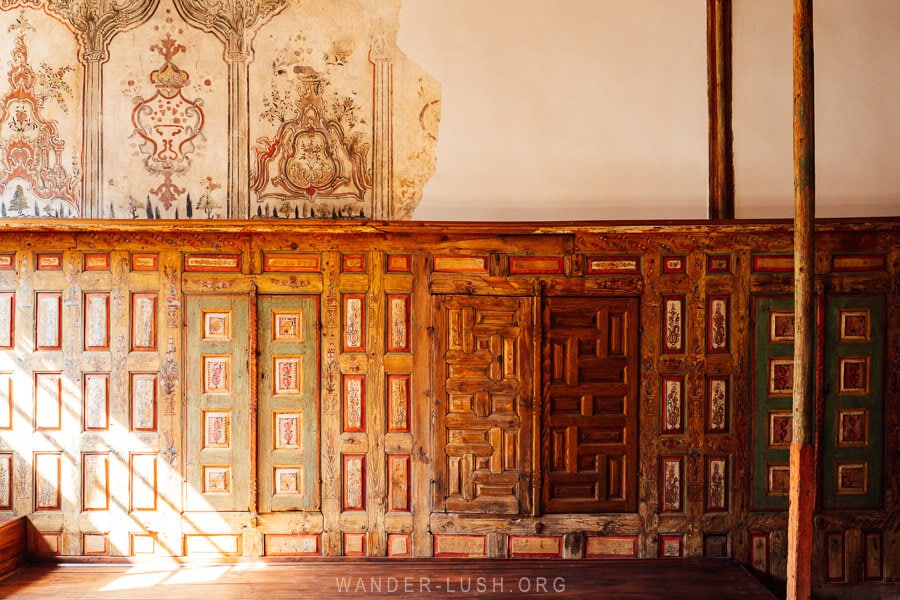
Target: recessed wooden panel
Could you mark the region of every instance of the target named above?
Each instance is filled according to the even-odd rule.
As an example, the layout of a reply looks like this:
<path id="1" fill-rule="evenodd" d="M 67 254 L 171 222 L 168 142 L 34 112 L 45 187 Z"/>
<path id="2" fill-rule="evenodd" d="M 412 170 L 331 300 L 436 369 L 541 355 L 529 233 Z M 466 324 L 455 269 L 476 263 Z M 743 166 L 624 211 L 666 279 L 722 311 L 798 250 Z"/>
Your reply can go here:
<path id="1" fill-rule="evenodd" d="M 108 453 L 98 454 L 87 453 L 82 455 L 82 506 L 84 511 L 108 510 L 110 489 L 109 484 L 109 457 Z"/>
<path id="2" fill-rule="evenodd" d="M 16 253 L 0 253 L 0 271 L 14 271 L 16 268 Z"/>
<path id="3" fill-rule="evenodd" d="M 63 390 L 61 373 L 35 373 L 34 430 L 60 430 L 62 423 Z"/>
<path id="4" fill-rule="evenodd" d="M 887 260 L 885 254 L 834 254 L 832 257 L 832 271 L 839 272 L 853 272 L 882 271 L 886 270 Z"/>
<path id="5" fill-rule="evenodd" d="M 509 275 L 548 274 L 560 274 L 564 273 L 564 258 L 560 256 L 509 256 Z"/>
<path id="6" fill-rule="evenodd" d="M 83 267 L 84 271 L 110 271 L 110 257 L 109 253 L 85 253 L 83 256 Z"/>
<path id="7" fill-rule="evenodd" d="M 406 273 L 411 271 L 412 256 L 408 254 L 389 253 L 387 256 L 386 270 L 390 273 Z"/>
<path id="8" fill-rule="evenodd" d="M 750 567 L 761 574 L 769 574 L 770 556 L 769 544 L 770 536 L 766 533 L 750 533 Z"/>
<path id="9" fill-rule="evenodd" d="M 343 254 L 341 258 L 341 271 L 348 273 L 365 273 L 367 269 L 367 258 L 366 254 L 360 253 L 352 253 L 348 254 Z"/>
<path id="10" fill-rule="evenodd" d="M 729 479 L 729 460 L 728 456 L 706 456 L 706 486 L 705 509 L 708 512 L 727 512 L 729 507 L 730 480 Z"/>
<path id="11" fill-rule="evenodd" d="M 366 396 L 365 375 L 343 375 L 343 432 L 360 432 L 365 431 L 366 421 Z"/>
<path id="12" fill-rule="evenodd" d="M 710 295 L 707 301 L 707 353 L 729 353 L 731 344 L 730 337 L 731 322 L 730 307 L 730 297 L 726 295 Z"/>
<path id="13" fill-rule="evenodd" d="M 85 431 L 105 430 L 109 428 L 109 373 L 84 373 L 83 378 L 83 405 L 84 427 Z"/>
<path id="14" fill-rule="evenodd" d="M 13 348 L 15 344 L 15 292 L 0 292 L 0 350 Z"/>
<path id="15" fill-rule="evenodd" d="M 130 471 L 130 490 L 131 494 L 130 505 L 132 510 L 157 510 L 157 454 L 133 453 L 130 457 L 129 467 Z"/>
<path id="16" fill-rule="evenodd" d="M 665 354 L 679 354 L 684 352 L 685 342 L 685 300 L 684 296 L 663 296 L 662 301 L 663 312 L 662 319 L 662 352 Z"/>
<path id="17" fill-rule="evenodd" d="M 661 384 L 660 388 L 663 396 L 661 404 L 662 412 L 662 420 L 661 433 L 666 434 L 679 434 L 684 432 L 684 379 L 683 375 L 666 375 L 661 377 Z"/>
<path id="18" fill-rule="evenodd" d="M 487 273 L 488 256 L 465 256 L 435 255 L 433 270 L 437 273 Z"/>
<path id="19" fill-rule="evenodd" d="M 155 431 L 157 427 L 157 411 L 158 373 L 131 373 L 131 395 L 130 399 L 131 413 L 131 428 L 135 431 Z"/>
<path id="20" fill-rule="evenodd" d="M 724 274 L 731 273 L 732 267 L 732 259 L 731 255 L 720 255 L 707 255 L 707 273 L 712 274 Z"/>
<path id="21" fill-rule="evenodd" d="M 52 511 L 61 510 L 61 453 L 53 452 L 35 452 L 34 457 L 34 491 L 35 511 Z"/>
<path id="22" fill-rule="evenodd" d="M 228 341 L 232 339 L 232 325 L 233 317 L 230 311 L 202 311 L 202 328 L 203 340 L 208 341 Z"/>
<path id="23" fill-rule="evenodd" d="M 62 294 L 58 292 L 37 292 L 36 297 L 35 344 L 35 350 L 60 350 L 62 341 Z"/>
<path id="24" fill-rule="evenodd" d="M 159 271 L 159 255 L 156 253 L 133 253 L 131 256 L 131 269 L 134 271 Z"/>
<path id="25" fill-rule="evenodd" d="M 8 430 L 13 428 L 13 412 L 15 404 L 14 389 L 13 380 L 13 372 L 0 372 L 0 430 Z"/>
<path id="26" fill-rule="evenodd" d="M 410 379 L 410 375 L 388 375 L 386 389 L 388 400 L 387 404 L 388 410 L 388 431 L 392 433 L 405 433 L 410 431 L 410 394 L 411 390 Z"/>
<path id="27" fill-rule="evenodd" d="M 240 556 L 242 552 L 242 536 L 239 534 L 188 534 L 184 536 L 185 556 Z"/>
<path id="28" fill-rule="evenodd" d="M 38 253 L 36 260 L 37 270 L 42 271 L 61 271 L 63 266 L 63 253 Z"/>
<path id="29" fill-rule="evenodd" d="M 508 542 L 509 546 L 509 556 L 513 558 L 562 558 L 562 536 L 527 536 L 511 535 Z"/>
<path id="30" fill-rule="evenodd" d="M 829 582 L 841 582 L 845 581 L 845 538 L 843 532 L 826 532 L 825 548 L 826 580 Z"/>
<path id="31" fill-rule="evenodd" d="M 265 554 L 268 556 L 316 556 L 321 554 L 320 545 L 320 536 L 316 534 L 264 534 L 264 540 Z"/>
<path id="32" fill-rule="evenodd" d="M 84 351 L 109 351 L 109 338 L 110 294 L 106 292 L 85 292 L 84 297 Z"/>
<path id="33" fill-rule="evenodd" d="M 296 395 L 300 394 L 303 387 L 302 357 L 298 356 L 284 355 L 273 355 L 273 374 L 272 378 L 274 387 L 273 392 L 274 395 Z"/>
<path id="34" fill-rule="evenodd" d="M 231 429 L 231 410 L 206 410 L 202 411 L 203 425 L 202 448 L 231 448 Z"/>
<path id="35" fill-rule="evenodd" d="M 225 355 L 218 354 L 214 355 L 205 355 L 201 357 L 202 373 L 202 393 L 209 395 L 222 395 L 226 396 L 232 394 L 232 374 L 231 355 Z"/>
<path id="36" fill-rule="evenodd" d="M 586 259 L 588 274 L 636 274 L 640 273 L 640 257 L 634 256 L 615 255 L 613 256 L 591 256 Z"/>
<path id="37" fill-rule="evenodd" d="M 83 542 L 83 553 L 87 556 L 102 556 L 109 555 L 110 551 L 109 534 L 84 534 L 82 538 Z"/>
<path id="38" fill-rule="evenodd" d="M 487 554 L 487 540 L 485 535 L 470 535 L 436 534 L 433 539 L 434 551 L 434 557 L 463 558 L 472 558 L 485 557 Z"/>
<path id="39" fill-rule="evenodd" d="M 411 457 L 408 455 L 389 455 L 387 458 L 388 472 L 388 495 L 387 510 L 390 512 L 411 512 L 411 500 L 410 495 L 412 487 L 410 479 L 411 471 Z"/>
<path id="40" fill-rule="evenodd" d="M 57 556 L 61 554 L 62 544 L 62 538 L 61 533 L 35 531 L 32 540 L 32 546 L 34 553 L 40 556 Z"/>
<path id="41" fill-rule="evenodd" d="M 777 255 L 757 254 L 752 257 L 752 272 L 776 272 L 789 273 L 794 271 L 793 255 Z"/>
<path id="42" fill-rule="evenodd" d="M 0 453 L 0 511 L 12 510 L 14 503 L 14 488 L 13 453 Z"/>
<path id="43" fill-rule="evenodd" d="M 711 434 L 722 433 L 728 433 L 730 428 L 730 377 L 714 375 L 706 378 L 706 431 Z"/>
<path id="44" fill-rule="evenodd" d="M 132 297 L 131 326 L 131 350 L 136 351 L 157 351 L 157 311 L 158 293 L 133 293 Z"/>
<path id="45" fill-rule="evenodd" d="M 201 467 L 202 479 L 202 494 L 215 494 L 228 495 L 232 493 L 233 489 L 233 480 L 232 469 L 230 465 L 214 465 L 206 464 Z"/>
<path id="46" fill-rule="evenodd" d="M 388 327 L 386 345 L 387 352 L 409 352 L 410 348 L 410 294 L 387 294 L 387 315 Z"/>
<path id="47" fill-rule="evenodd" d="M 366 533 L 357 533 L 349 532 L 343 534 L 343 554 L 346 556 L 366 556 Z"/>
<path id="48" fill-rule="evenodd" d="M 343 327 L 342 344 L 344 352 L 364 352 L 366 348 L 366 294 L 343 294 Z"/>
<path id="49" fill-rule="evenodd" d="M 342 458 L 342 510 L 347 511 L 364 511 L 366 507 L 366 458 L 364 454 L 345 454 Z"/>
<path id="50" fill-rule="evenodd" d="M 405 556 L 412 556 L 412 549 L 411 536 L 408 534 L 388 534 L 387 542 L 388 552 L 388 556 L 394 557 Z"/>
<path id="51" fill-rule="evenodd" d="M 661 513 L 682 513 L 684 509 L 684 457 L 674 456 L 662 456 L 660 460 L 661 471 L 660 494 L 660 504 L 659 509 Z"/>
<path id="52" fill-rule="evenodd" d="M 319 272 L 321 269 L 321 258 L 319 254 L 289 253 L 265 253 L 263 259 L 263 270 L 267 272 L 293 272 L 308 273 Z"/>
<path id="53" fill-rule="evenodd" d="M 151 534 L 145 534 L 133 533 L 129 535 L 130 541 L 130 552 L 131 556 L 142 557 L 151 557 L 155 555 L 157 550 L 157 540 L 155 535 Z"/>
<path id="54" fill-rule="evenodd" d="M 300 465 L 276 465 L 273 469 L 273 484 L 272 489 L 275 496 L 283 497 L 286 496 L 295 496 L 299 497 L 302 493 L 304 488 L 303 475 L 303 467 Z"/>
<path id="55" fill-rule="evenodd" d="M 210 272 L 239 273 L 242 269 L 242 255 L 238 254 L 186 254 L 184 258 L 184 270 L 187 272 Z"/>
<path id="56" fill-rule="evenodd" d="M 884 537 L 881 531 L 863 531 L 863 553 L 864 579 L 868 581 L 879 581 L 884 579 Z"/>
<path id="57" fill-rule="evenodd" d="M 684 536 L 681 534 L 665 534 L 659 536 L 659 556 L 662 558 L 676 558 L 683 557 L 684 553 Z"/>
<path id="58" fill-rule="evenodd" d="M 585 544 L 585 558 L 638 558 L 638 536 L 587 536 Z"/>

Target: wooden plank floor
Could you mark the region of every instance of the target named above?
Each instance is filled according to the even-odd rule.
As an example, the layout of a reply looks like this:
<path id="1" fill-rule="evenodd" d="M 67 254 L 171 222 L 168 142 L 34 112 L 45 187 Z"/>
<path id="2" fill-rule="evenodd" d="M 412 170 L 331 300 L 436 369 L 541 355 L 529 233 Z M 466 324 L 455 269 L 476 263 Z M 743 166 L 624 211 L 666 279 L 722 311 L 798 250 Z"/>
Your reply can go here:
<path id="1" fill-rule="evenodd" d="M 473 560 L 318 559 L 291 563 L 265 561 L 179 565 L 172 563 L 29 565 L 0 582 L 0 599 L 37 600 L 113 599 L 118 600 L 289 600 L 391 597 L 442 599 L 447 598 L 519 599 L 544 598 L 652 599 L 771 600 L 775 597 L 739 564 L 729 560 L 605 560 L 601 561 Z"/>

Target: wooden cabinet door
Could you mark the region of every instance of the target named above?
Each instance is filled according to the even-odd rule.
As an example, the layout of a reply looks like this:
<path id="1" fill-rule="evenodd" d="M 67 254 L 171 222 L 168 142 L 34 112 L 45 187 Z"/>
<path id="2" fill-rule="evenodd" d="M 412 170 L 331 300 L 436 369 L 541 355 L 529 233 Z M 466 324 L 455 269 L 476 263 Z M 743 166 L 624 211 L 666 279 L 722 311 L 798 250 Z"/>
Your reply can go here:
<path id="1" fill-rule="evenodd" d="M 533 399 L 533 353 L 532 298 L 447 296 L 436 298 L 435 368 L 438 406 L 436 415 L 435 446 L 437 454 L 435 468 L 435 509 L 450 512 L 473 512 L 485 514 L 520 514 L 530 510 L 529 487 L 531 468 L 531 411 Z"/>
<path id="2" fill-rule="evenodd" d="M 299 296 L 260 296 L 258 302 L 258 443 L 259 512 L 298 510 L 313 510 L 319 507 L 318 480 L 319 447 L 318 442 L 318 367 L 317 322 L 318 306 L 315 298 Z"/>
<path id="3" fill-rule="evenodd" d="M 542 372 L 543 406 L 541 439 L 543 476 L 542 499 L 544 511 L 554 513 L 567 512 L 636 511 L 636 491 L 638 432 L 638 298 L 546 297 L 543 307 L 543 365 Z"/>

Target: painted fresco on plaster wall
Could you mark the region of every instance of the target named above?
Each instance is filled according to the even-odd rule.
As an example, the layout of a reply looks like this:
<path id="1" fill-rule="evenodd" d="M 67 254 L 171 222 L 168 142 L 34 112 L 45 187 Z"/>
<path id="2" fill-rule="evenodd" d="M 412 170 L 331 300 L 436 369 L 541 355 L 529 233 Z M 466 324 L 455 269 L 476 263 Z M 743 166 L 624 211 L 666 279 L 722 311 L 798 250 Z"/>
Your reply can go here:
<path id="1" fill-rule="evenodd" d="M 251 185 L 250 216 L 266 218 L 360 218 L 372 216 L 373 70 L 369 57 L 370 38 L 364 13 L 358 3 L 312 2 L 286 9 L 256 36 L 255 60 L 250 69 L 250 89 L 256 91 L 250 98 L 250 139 L 256 141 L 251 153 Z"/>
<path id="2" fill-rule="evenodd" d="M 68 56 L 77 56 L 74 36 L 59 22 L 41 12 L 23 9 L 0 13 L 0 30 L 6 34 L 0 37 L 0 161 L 0 217 L 54 217 L 61 218 L 82 216 L 80 166 L 81 131 L 80 127 L 82 70 L 77 62 L 67 61 Z"/>
<path id="3" fill-rule="evenodd" d="M 227 109 L 228 88 L 227 67 L 222 58 L 222 44 L 211 35 L 196 31 L 181 19 L 171 2 L 163 1 L 151 19 L 141 27 L 118 35 L 110 45 L 110 60 L 104 70 L 103 160 L 104 218 L 151 218 L 223 219 L 226 213 L 227 167 L 228 160 Z"/>

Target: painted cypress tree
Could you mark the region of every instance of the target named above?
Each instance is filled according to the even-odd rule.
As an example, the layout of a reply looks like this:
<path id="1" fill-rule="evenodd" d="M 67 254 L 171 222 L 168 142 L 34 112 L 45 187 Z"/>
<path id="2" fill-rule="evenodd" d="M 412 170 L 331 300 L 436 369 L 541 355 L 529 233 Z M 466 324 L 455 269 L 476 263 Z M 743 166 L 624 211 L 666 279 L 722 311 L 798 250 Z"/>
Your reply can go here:
<path id="1" fill-rule="evenodd" d="M 146 209 L 147 219 L 153 219 L 153 210 L 150 199 L 149 195 L 147 196 L 147 200 Z"/>
<path id="2" fill-rule="evenodd" d="M 193 209 L 191 200 L 190 193 L 187 194 L 186 203 L 186 218 L 191 219 L 193 215 Z"/>

